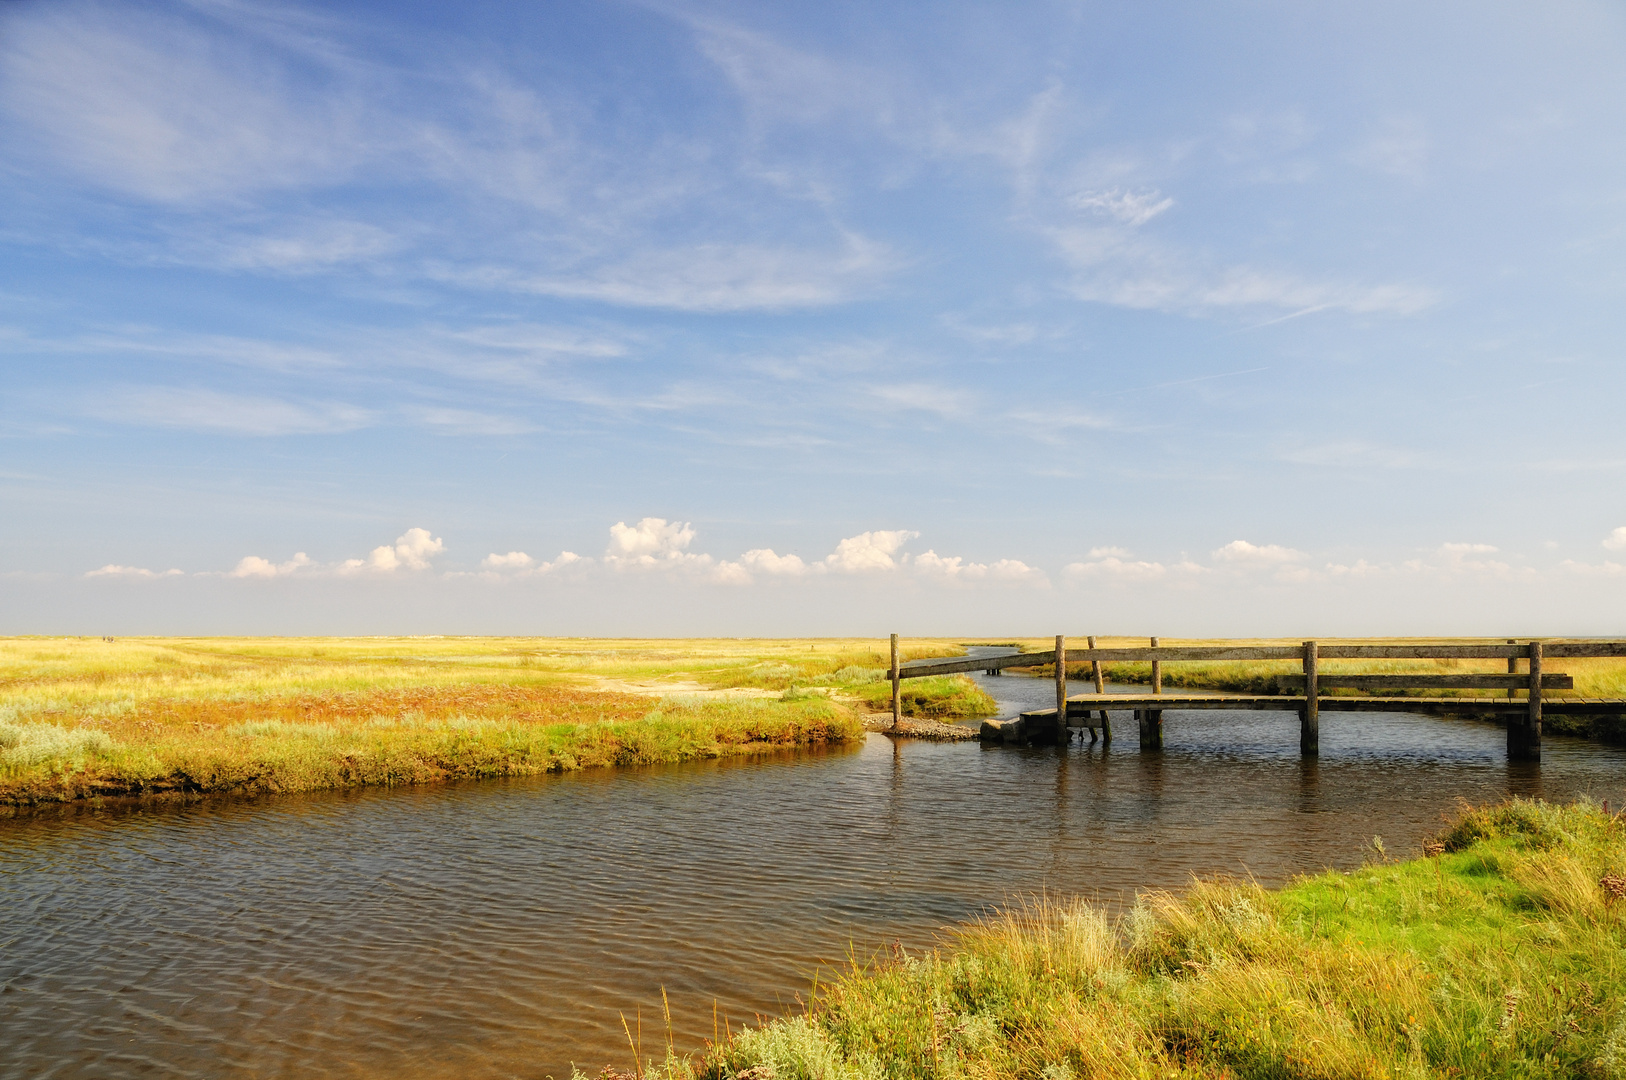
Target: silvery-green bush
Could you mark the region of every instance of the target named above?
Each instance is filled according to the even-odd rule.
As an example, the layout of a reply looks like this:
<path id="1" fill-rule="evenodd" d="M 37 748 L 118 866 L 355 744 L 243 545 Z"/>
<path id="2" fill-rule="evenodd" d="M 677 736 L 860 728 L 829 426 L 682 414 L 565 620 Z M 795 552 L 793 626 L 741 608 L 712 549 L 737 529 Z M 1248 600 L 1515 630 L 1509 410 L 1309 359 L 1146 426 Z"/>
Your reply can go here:
<path id="1" fill-rule="evenodd" d="M 70 762 L 82 760 L 86 755 L 106 752 L 113 748 L 113 741 L 105 732 L 91 729 L 70 729 L 43 723 L 0 724 L 0 764 L 12 768 L 30 767 L 56 760 Z"/>

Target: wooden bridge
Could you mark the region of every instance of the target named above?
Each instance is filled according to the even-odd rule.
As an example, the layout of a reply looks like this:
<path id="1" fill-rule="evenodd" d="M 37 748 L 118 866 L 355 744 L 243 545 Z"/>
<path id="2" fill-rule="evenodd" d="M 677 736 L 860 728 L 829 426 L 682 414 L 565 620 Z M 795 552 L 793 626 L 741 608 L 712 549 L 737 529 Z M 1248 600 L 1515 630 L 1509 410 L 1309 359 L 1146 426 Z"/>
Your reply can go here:
<path id="1" fill-rule="evenodd" d="M 1570 715 L 1626 715 L 1626 700 L 1545 696 L 1547 691 L 1573 690 L 1572 676 L 1550 669 L 1548 662 L 1579 658 L 1626 657 L 1626 642 L 1509 640 L 1504 644 L 1413 644 L 1305 641 L 1301 646 L 1235 645 L 1161 646 L 1151 637 L 1149 646 L 1100 648 L 1091 636 L 1085 649 L 1067 649 L 1065 636 L 1056 636 L 1054 650 L 978 658 L 955 657 L 898 663 L 898 636 L 893 634 L 891 672 L 894 725 L 901 717 L 900 680 L 981 670 L 996 674 L 1004 668 L 1050 666 L 1054 669 L 1057 707 L 1023 713 L 1011 720 L 985 722 L 981 733 L 985 739 L 1018 742 L 1068 742 L 1074 729 L 1111 741 L 1108 711 L 1132 711 L 1139 724 L 1141 748 L 1158 750 L 1163 744 L 1162 712 L 1211 709 L 1292 711 L 1299 715 L 1301 753 L 1317 754 L 1321 712 L 1403 712 L 1482 716 L 1506 719 L 1509 759 L 1540 760 L 1543 712 Z M 1266 695 L 1220 694 L 1164 695 L 1161 675 L 1164 662 L 1297 661 L 1301 671 L 1276 676 L 1276 685 L 1287 692 Z M 1320 660 L 1506 660 L 1506 673 L 1320 673 Z M 1149 694 L 1105 694 L 1103 664 L 1118 662 L 1150 663 Z M 1095 693 L 1067 696 L 1065 672 L 1068 663 L 1090 664 Z M 1402 697 L 1403 693 L 1426 690 L 1504 691 L 1505 696 Z M 1365 691 L 1365 696 L 1323 695 L 1326 689 Z"/>

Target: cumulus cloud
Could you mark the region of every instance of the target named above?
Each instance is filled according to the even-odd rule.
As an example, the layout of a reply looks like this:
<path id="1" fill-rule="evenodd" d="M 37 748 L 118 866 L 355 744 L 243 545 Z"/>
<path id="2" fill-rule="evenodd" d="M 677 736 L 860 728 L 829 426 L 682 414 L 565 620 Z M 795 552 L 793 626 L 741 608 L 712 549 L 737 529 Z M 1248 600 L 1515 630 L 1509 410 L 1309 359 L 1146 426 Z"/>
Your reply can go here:
<path id="1" fill-rule="evenodd" d="M 399 570 L 423 571 L 431 568 L 430 558 L 445 551 L 443 540 L 432 537 L 428 530 L 415 527 L 409 529 L 391 545 L 382 545 L 372 550 L 367 559 L 349 559 L 340 564 L 339 570 L 343 573 L 371 572 L 393 573 Z"/>
<path id="2" fill-rule="evenodd" d="M 642 569 L 662 567 L 708 567 L 713 561 L 709 555 L 687 552 L 696 534 L 691 522 L 670 522 L 663 518 L 645 517 L 632 526 L 620 521 L 610 528 L 611 540 L 604 557 L 605 563 L 617 569 Z"/>
<path id="3" fill-rule="evenodd" d="M 480 576 L 494 580 L 505 580 L 543 576 L 568 566 L 579 564 L 586 565 L 593 561 L 569 551 L 562 551 L 554 560 L 540 562 L 525 552 L 511 551 L 505 554 L 491 553 L 480 562 L 485 571 Z"/>
<path id="4" fill-rule="evenodd" d="M 1351 564 L 1338 564 L 1330 563 L 1326 565 L 1326 573 L 1335 578 L 1363 578 L 1388 573 L 1390 569 L 1386 566 L 1369 563 L 1362 557 Z"/>
<path id="5" fill-rule="evenodd" d="M 779 555 L 771 549 L 754 549 L 744 553 L 741 557 L 740 562 L 746 570 L 772 575 L 791 576 L 800 576 L 810 573 L 812 568 L 798 556 L 793 554 Z"/>
<path id="6" fill-rule="evenodd" d="M 708 575 L 708 580 L 718 584 L 735 585 L 750 585 L 754 579 L 749 570 L 739 562 L 724 561 L 715 565 Z"/>
<path id="7" fill-rule="evenodd" d="M 1614 529 L 1600 544 L 1605 548 L 1611 550 L 1626 550 L 1626 525 Z"/>
<path id="8" fill-rule="evenodd" d="M 1243 565 L 1279 565 L 1305 559 L 1305 553 L 1276 544 L 1258 545 L 1238 539 L 1216 550 L 1211 554 L 1216 560 Z"/>
<path id="9" fill-rule="evenodd" d="M 1114 546 L 1103 546 L 1090 549 L 1089 553 L 1090 559 L 1113 558 L 1123 559 L 1128 557 L 1132 554 L 1128 549 Z"/>
<path id="10" fill-rule="evenodd" d="M 910 560 L 916 572 L 950 581 L 968 581 L 991 580 L 1011 582 L 1036 581 L 1044 578 L 1043 572 L 1018 560 L 1003 559 L 991 564 L 967 562 L 961 557 L 941 557 L 932 549 Z"/>
<path id="11" fill-rule="evenodd" d="M 174 569 L 158 572 L 149 569 L 109 563 L 98 569 L 87 572 L 84 576 L 88 578 L 105 577 L 139 579 L 153 579 L 180 576 L 184 574 L 182 570 Z"/>
<path id="12" fill-rule="evenodd" d="M 1470 573 L 1502 576 L 1512 572 L 1510 564 L 1501 560 L 1482 558 L 1498 552 L 1497 546 L 1482 543 L 1448 542 L 1440 545 L 1437 552 L 1442 561 L 1439 569 L 1447 573 Z"/>
<path id="13" fill-rule="evenodd" d="M 1130 561 L 1113 554 L 1096 559 L 1068 564 L 1063 572 L 1066 577 L 1077 579 L 1102 579 L 1126 582 L 1143 582 L 1160 580 L 1169 574 L 1169 568 L 1162 563 L 1150 561 Z M 1092 549 L 1092 557 L 1103 549 Z M 1104 549 L 1115 551 L 1120 549 Z"/>
<path id="14" fill-rule="evenodd" d="M 291 574 L 314 565 L 306 553 L 298 552 L 288 561 L 278 564 L 259 556 L 245 556 L 227 576 L 235 578 L 272 578 Z"/>
<path id="15" fill-rule="evenodd" d="M 894 556 L 903 545 L 921 534 L 908 530 L 875 530 L 841 540 L 835 551 L 823 561 L 825 566 L 834 571 L 851 573 L 895 569 L 898 563 Z"/>

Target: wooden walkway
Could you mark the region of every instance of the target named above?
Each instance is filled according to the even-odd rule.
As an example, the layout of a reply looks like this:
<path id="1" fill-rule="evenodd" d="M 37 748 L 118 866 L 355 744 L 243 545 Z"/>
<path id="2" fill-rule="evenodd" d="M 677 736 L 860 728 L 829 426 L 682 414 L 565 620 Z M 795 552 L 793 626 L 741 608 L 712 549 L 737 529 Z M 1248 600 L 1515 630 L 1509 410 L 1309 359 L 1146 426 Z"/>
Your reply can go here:
<path id="1" fill-rule="evenodd" d="M 980 658 L 948 658 L 898 663 L 897 635 L 892 635 L 893 723 L 901 717 L 899 687 L 902 679 L 976 671 L 997 673 L 1007 668 L 1051 667 L 1056 682 L 1056 708 L 1028 711 L 1011 720 L 984 722 L 983 738 L 1006 742 L 1068 741 L 1074 729 L 1111 740 L 1110 711 L 1131 711 L 1138 722 L 1142 749 L 1161 749 L 1163 713 L 1196 710 L 1290 711 L 1300 715 L 1300 750 L 1309 756 L 1318 752 L 1320 712 L 1392 712 L 1484 716 L 1506 719 L 1510 759 L 1540 760 L 1542 714 L 1626 715 L 1626 700 L 1549 695 L 1574 689 L 1572 676 L 1544 666 L 1552 660 L 1626 656 L 1626 641 L 1542 641 L 1458 644 L 1306 641 L 1302 646 L 1211 645 L 1162 647 L 1154 637 L 1147 647 L 1099 648 L 1091 636 L 1086 649 L 1069 649 L 1060 635 L 1053 650 Z M 1287 692 L 1275 694 L 1163 694 L 1162 665 L 1170 662 L 1297 661 L 1301 671 L 1276 676 L 1276 684 Z M 1398 673 L 1320 672 L 1320 660 L 1505 660 L 1507 673 Z M 1117 662 L 1150 663 L 1151 693 L 1105 694 L 1103 664 Z M 1089 664 L 1096 690 L 1093 694 L 1067 695 L 1065 669 L 1070 663 Z M 1395 696 L 1407 690 L 1501 691 L 1503 696 Z M 1328 689 L 1365 691 L 1360 695 L 1321 693 Z"/>

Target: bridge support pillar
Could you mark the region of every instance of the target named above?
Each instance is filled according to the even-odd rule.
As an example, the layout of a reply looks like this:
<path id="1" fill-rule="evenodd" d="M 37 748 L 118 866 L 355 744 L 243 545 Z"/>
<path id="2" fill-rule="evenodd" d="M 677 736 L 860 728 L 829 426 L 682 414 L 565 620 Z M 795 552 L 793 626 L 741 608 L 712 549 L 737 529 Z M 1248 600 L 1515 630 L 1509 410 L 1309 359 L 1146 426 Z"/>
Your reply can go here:
<path id="1" fill-rule="evenodd" d="M 1139 722 L 1140 750 L 1162 750 L 1163 744 L 1162 710 L 1158 709 L 1136 710 L 1136 715 Z"/>
<path id="2" fill-rule="evenodd" d="M 1319 750 L 1318 646 L 1314 640 L 1303 642 L 1303 666 L 1305 681 L 1305 705 L 1300 709 L 1301 731 L 1301 756 L 1318 756 Z"/>
<path id="3" fill-rule="evenodd" d="M 1541 761 L 1542 700 L 1541 689 L 1542 647 L 1540 642 L 1532 641 L 1529 646 L 1528 701 L 1524 715 L 1512 714 L 1508 716 L 1507 737 L 1508 756 L 1510 760 Z"/>

